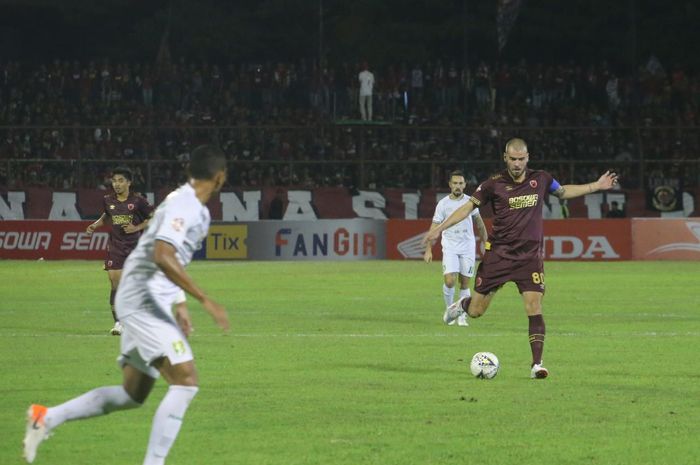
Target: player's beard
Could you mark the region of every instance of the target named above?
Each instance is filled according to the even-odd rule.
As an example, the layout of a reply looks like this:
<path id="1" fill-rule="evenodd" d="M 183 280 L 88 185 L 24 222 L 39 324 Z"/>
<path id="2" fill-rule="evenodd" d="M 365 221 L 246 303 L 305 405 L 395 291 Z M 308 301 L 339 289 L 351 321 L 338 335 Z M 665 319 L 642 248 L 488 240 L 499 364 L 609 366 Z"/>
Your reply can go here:
<path id="1" fill-rule="evenodd" d="M 452 195 L 455 197 L 459 197 L 461 196 L 463 192 L 461 190 L 455 189 L 457 190 L 453 190 Z"/>
<path id="2" fill-rule="evenodd" d="M 518 180 L 524 173 L 524 168 L 516 169 L 518 168 L 509 168 L 508 171 L 510 175 L 514 180 Z"/>

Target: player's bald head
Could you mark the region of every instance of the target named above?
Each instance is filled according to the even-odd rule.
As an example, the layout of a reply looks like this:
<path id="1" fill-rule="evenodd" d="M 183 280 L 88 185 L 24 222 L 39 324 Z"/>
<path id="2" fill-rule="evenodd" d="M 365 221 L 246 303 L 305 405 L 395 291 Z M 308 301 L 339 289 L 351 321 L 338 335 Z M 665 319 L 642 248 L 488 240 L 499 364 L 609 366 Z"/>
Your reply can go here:
<path id="1" fill-rule="evenodd" d="M 504 153 L 514 152 L 527 153 L 527 144 L 523 139 L 519 138 L 511 138 L 506 144 Z"/>

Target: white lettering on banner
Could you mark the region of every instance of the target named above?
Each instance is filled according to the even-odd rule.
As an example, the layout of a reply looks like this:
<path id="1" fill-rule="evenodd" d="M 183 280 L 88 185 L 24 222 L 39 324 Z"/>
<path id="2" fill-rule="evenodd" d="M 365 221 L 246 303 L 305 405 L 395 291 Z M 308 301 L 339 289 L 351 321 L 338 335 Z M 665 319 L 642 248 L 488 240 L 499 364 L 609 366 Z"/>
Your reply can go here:
<path id="1" fill-rule="evenodd" d="M 603 198 L 603 194 L 596 193 L 594 194 L 589 194 L 584 196 L 584 201 L 587 208 L 588 219 L 602 219 L 602 211 L 601 206 Z"/>
<path id="2" fill-rule="evenodd" d="M 386 207 L 386 201 L 384 197 L 377 192 L 371 191 L 359 191 L 359 194 L 352 197 L 352 202 L 353 210 L 360 218 L 383 219 L 387 219 L 386 215 L 381 209 Z"/>
<path id="3" fill-rule="evenodd" d="M 402 193 L 402 201 L 404 204 L 404 219 L 418 219 L 418 207 L 420 199 L 420 193 Z"/>
<path id="4" fill-rule="evenodd" d="M 260 219 L 259 210 L 259 205 L 261 198 L 261 191 L 243 191 L 243 204 L 235 192 L 228 192 L 220 193 L 220 201 L 222 204 L 222 221 L 256 221 Z"/>
<path id="5" fill-rule="evenodd" d="M 436 204 L 440 202 L 443 198 L 448 196 L 449 195 L 448 193 L 440 192 L 441 193 L 436 193 L 436 196 L 435 201 L 436 199 Z"/>
<path id="6" fill-rule="evenodd" d="M 41 250 L 39 249 L 48 250 L 51 239 L 51 233 L 43 231 L 39 232 L 27 232 L 5 231 L 0 231 L 0 248 L 7 250 Z"/>
<path id="7" fill-rule="evenodd" d="M 311 191 L 289 190 L 287 193 L 289 202 L 283 218 L 285 220 L 314 220 L 318 218 L 311 203 Z"/>
<path id="8" fill-rule="evenodd" d="M 605 236 L 588 236 L 585 244 L 582 239 L 575 236 L 545 236 L 544 240 L 552 243 L 552 253 L 546 257 L 550 259 L 597 258 L 595 254 L 599 254 L 599 258 L 610 259 L 619 258 L 620 256 L 611 245 Z"/>
<path id="9" fill-rule="evenodd" d="M 106 250 L 109 238 L 109 234 L 104 232 L 96 232 L 90 235 L 84 232 L 65 232 L 60 246 L 60 250 L 75 250 L 79 251 L 98 250 Z"/>
<path id="10" fill-rule="evenodd" d="M 623 192 L 608 191 L 605 196 L 606 202 L 610 209 L 612 202 L 617 202 L 620 209 L 625 210 L 626 196 Z"/>
<path id="11" fill-rule="evenodd" d="M 0 196 L 0 219 L 7 220 L 20 220 L 24 219 L 24 212 L 22 207 L 26 197 L 24 192 L 20 192 L 10 191 L 7 195 L 9 206 L 5 203 L 4 199 Z"/>
<path id="12" fill-rule="evenodd" d="M 72 192 L 53 192 L 53 202 L 48 220 L 80 220 L 81 218 L 76 207 L 76 194 Z"/>

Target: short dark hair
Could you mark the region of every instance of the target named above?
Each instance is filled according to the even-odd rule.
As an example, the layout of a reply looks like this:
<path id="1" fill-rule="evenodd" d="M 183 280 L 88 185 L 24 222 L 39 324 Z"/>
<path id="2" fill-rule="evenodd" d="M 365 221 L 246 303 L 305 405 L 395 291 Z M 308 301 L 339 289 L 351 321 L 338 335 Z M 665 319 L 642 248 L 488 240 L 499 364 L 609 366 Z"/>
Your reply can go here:
<path id="1" fill-rule="evenodd" d="M 227 162 L 225 154 L 219 147 L 212 145 L 200 145 L 193 150 L 191 154 L 188 170 L 189 175 L 195 179 L 208 180 L 213 179 L 216 174 L 221 171 L 226 170 Z"/>
<path id="2" fill-rule="evenodd" d="M 455 176 L 460 176 L 466 179 L 466 177 L 463 171 L 458 169 L 456 170 L 452 170 L 454 171 L 450 172 L 449 179 L 450 179 Z"/>
<path id="3" fill-rule="evenodd" d="M 118 167 L 117 167 L 112 170 L 112 177 L 116 175 L 120 175 L 124 177 L 127 181 L 131 182 L 133 178 L 133 174 L 131 170 L 129 168 L 122 166 Z"/>

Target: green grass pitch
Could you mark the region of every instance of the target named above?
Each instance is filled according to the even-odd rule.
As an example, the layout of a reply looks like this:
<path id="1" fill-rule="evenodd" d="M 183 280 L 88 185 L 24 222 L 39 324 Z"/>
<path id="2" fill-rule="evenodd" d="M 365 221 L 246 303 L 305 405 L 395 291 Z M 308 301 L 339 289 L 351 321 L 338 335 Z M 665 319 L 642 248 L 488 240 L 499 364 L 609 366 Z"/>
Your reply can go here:
<path id="1" fill-rule="evenodd" d="M 530 380 L 527 322 L 517 290 L 511 283 L 500 291 L 486 315 L 465 328 L 443 326 L 440 263 L 374 261 L 370 262 L 194 262 L 190 272 L 217 299 L 229 307 L 233 332 L 223 336 L 195 302 L 190 304 L 196 329 L 192 339 L 202 388 L 187 413 L 184 426 L 168 460 L 168 465 L 344 465 L 483 464 L 688 465 L 700 463 L 698 428 L 700 416 L 700 262 L 548 263 L 544 308 L 547 330 L 544 358 L 551 374 L 547 380 Z M 107 303 L 108 279 L 99 262 L 54 262 L 0 261 L 0 339 L 4 368 L 0 383 L 0 464 L 20 464 L 25 409 L 32 402 L 56 404 L 97 386 L 121 383 L 117 366 L 118 338 L 106 335 L 112 323 Z M 143 408 L 61 426 L 40 448 L 35 465 L 141 464 L 153 414 L 166 389 L 161 380 Z M 501 360 L 501 371 L 494 380 L 477 380 L 469 374 L 468 361 L 476 351 L 493 351 Z"/>

